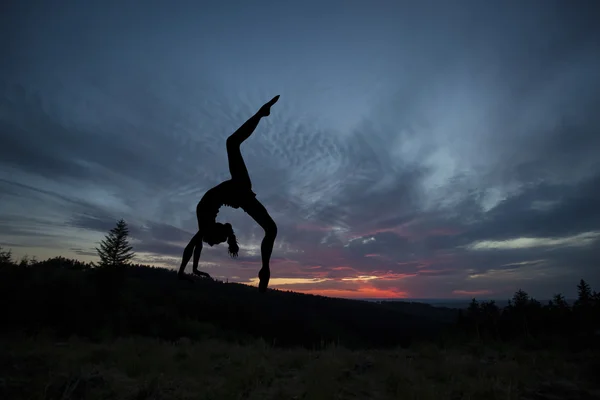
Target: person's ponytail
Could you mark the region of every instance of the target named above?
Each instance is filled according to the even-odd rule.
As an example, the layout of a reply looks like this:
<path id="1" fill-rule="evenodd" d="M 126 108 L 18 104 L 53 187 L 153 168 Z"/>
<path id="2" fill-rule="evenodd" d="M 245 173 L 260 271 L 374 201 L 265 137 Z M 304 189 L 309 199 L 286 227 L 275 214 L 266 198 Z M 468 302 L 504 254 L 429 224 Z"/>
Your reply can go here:
<path id="1" fill-rule="evenodd" d="M 238 256 L 239 248 L 236 237 L 233 230 L 232 225 L 228 223 L 224 224 L 227 230 L 227 234 L 228 252 L 231 257 L 234 258 Z"/>

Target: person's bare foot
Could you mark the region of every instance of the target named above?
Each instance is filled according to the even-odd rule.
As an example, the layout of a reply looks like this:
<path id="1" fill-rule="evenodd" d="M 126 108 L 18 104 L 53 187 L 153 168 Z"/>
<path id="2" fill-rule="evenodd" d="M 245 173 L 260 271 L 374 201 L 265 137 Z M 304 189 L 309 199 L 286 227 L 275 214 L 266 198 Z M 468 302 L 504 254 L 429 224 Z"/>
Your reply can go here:
<path id="1" fill-rule="evenodd" d="M 178 273 L 178 279 L 184 281 L 191 282 L 189 283 L 194 283 L 194 279 L 190 276 L 184 273 Z"/>
<path id="2" fill-rule="evenodd" d="M 259 287 L 258 285 L 259 292 L 263 293 L 266 292 L 270 278 L 270 270 L 268 269 L 262 268 L 259 272 L 258 276 L 260 281 L 259 282 Z"/>
<path id="3" fill-rule="evenodd" d="M 280 96 L 279 94 L 272 99 L 261 107 L 259 111 L 261 115 L 265 117 L 270 115 L 270 109 L 278 100 Z"/>
<path id="4" fill-rule="evenodd" d="M 207 273 L 202 271 L 196 270 L 194 270 L 193 273 L 198 276 L 200 277 L 212 279 L 210 275 Z"/>

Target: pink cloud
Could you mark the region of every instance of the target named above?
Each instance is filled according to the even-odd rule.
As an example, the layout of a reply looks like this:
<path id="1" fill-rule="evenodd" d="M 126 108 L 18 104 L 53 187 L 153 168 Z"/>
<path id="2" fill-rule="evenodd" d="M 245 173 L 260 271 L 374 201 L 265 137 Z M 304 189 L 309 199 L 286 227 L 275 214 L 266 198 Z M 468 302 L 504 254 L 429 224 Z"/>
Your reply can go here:
<path id="1" fill-rule="evenodd" d="M 245 265 L 261 265 L 261 261 L 239 261 L 240 264 Z"/>
<path id="2" fill-rule="evenodd" d="M 408 292 L 398 290 L 395 288 L 380 289 L 370 285 L 362 285 L 357 288 L 339 289 L 329 289 L 325 288 L 321 289 L 309 289 L 300 291 L 303 293 L 342 298 L 408 298 Z"/>

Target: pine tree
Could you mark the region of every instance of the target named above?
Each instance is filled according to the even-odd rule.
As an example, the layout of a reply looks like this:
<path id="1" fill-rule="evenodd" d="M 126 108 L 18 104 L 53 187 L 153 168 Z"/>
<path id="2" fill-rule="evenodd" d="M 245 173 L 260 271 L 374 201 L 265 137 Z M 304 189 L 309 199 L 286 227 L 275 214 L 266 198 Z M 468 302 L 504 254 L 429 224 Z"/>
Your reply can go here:
<path id="1" fill-rule="evenodd" d="M 512 309 L 517 319 L 522 321 L 522 326 L 526 337 L 528 337 L 529 333 L 528 312 L 531 307 L 532 302 L 530 301 L 532 300 L 526 292 L 520 289 L 514 293 L 512 301 Z"/>
<path id="2" fill-rule="evenodd" d="M 468 317 L 473 323 L 475 327 L 475 332 L 478 340 L 481 336 L 480 334 L 481 310 L 480 305 L 474 297 L 472 300 L 467 310 Z"/>
<path id="3" fill-rule="evenodd" d="M 122 219 L 117 222 L 116 227 L 111 230 L 100 243 L 100 248 L 95 248 L 100 258 L 100 266 L 115 266 L 127 264 L 135 255 L 128 241 L 129 230 L 125 221 Z"/>
<path id="4" fill-rule="evenodd" d="M 576 305 L 582 306 L 586 306 L 590 304 L 592 299 L 592 292 L 590 286 L 582 279 L 581 278 L 579 285 L 577 286 L 578 290 L 578 298 L 576 302 Z"/>
<path id="5" fill-rule="evenodd" d="M 524 291 L 520 289 L 518 290 L 517 290 L 513 296 L 512 303 L 516 309 L 523 309 L 527 307 L 530 303 L 531 300 L 528 294 Z"/>
<path id="6" fill-rule="evenodd" d="M 12 254 L 11 250 L 5 251 L 1 246 L 0 248 L 0 265 L 7 265 L 12 264 Z"/>
<path id="7" fill-rule="evenodd" d="M 600 305 L 600 292 L 598 292 L 594 291 L 592 297 L 593 300 L 595 305 L 598 306 Z"/>
<path id="8" fill-rule="evenodd" d="M 593 308 L 593 293 L 588 283 L 581 279 L 577 287 L 578 291 L 578 297 L 574 304 L 573 311 L 578 322 L 580 331 L 588 335 L 592 334 L 595 328 L 596 318 Z"/>
<path id="9" fill-rule="evenodd" d="M 552 307 L 555 307 L 556 309 L 563 310 L 568 308 L 568 303 L 567 303 L 565 298 L 562 294 L 558 293 L 553 296 L 553 300 L 551 301 Z"/>

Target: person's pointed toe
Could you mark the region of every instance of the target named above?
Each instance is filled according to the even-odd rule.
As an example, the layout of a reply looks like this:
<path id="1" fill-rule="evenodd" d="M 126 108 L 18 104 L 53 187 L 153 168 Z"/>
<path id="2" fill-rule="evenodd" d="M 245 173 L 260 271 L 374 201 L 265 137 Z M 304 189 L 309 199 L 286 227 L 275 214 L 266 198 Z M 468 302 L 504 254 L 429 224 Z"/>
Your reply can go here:
<path id="1" fill-rule="evenodd" d="M 270 271 L 265 269 L 261 269 L 258 274 L 259 280 L 259 287 L 258 285 L 259 292 L 263 293 L 266 292 L 270 278 Z"/>

